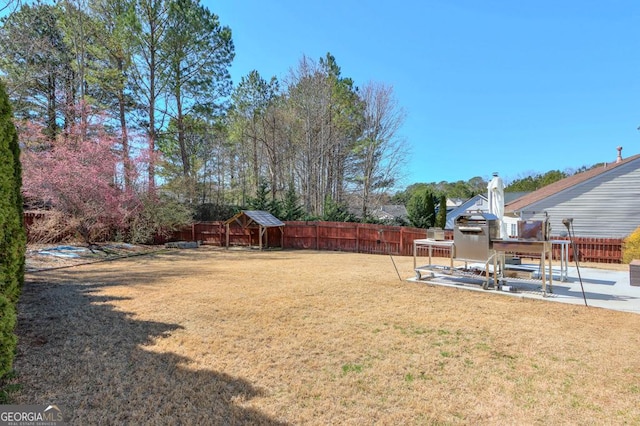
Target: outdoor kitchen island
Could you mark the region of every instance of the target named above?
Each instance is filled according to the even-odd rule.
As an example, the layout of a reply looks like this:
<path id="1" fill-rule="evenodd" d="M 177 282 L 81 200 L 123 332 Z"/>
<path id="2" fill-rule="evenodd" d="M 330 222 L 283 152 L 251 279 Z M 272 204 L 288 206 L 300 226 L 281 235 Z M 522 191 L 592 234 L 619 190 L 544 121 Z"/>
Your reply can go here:
<path id="1" fill-rule="evenodd" d="M 508 253 L 528 254 L 534 257 L 540 257 L 539 272 L 542 283 L 542 290 L 545 295 L 553 292 L 552 241 L 544 240 L 538 241 L 513 239 L 509 240 L 492 240 L 492 249 L 486 252 L 487 257 L 479 259 L 461 258 L 457 256 L 455 240 L 416 239 L 414 243 L 413 251 L 414 259 L 414 268 L 417 281 L 434 277 L 438 274 L 453 276 L 469 276 L 468 267 L 469 262 L 476 262 L 483 264 L 484 274 L 483 288 L 488 289 L 489 283 L 493 282 L 496 289 L 501 289 L 501 282 L 505 282 L 504 274 L 505 266 L 505 258 Z M 433 248 L 446 249 L 449 255 L 449 267 L 433 264 Z M 428 265 L 418 265 L 417 259 L 426 248 L 428 255 Z M 454 262 L 464 262 L 464 267 L 454 268 Z M 482 275 L 474 274 L 479 277 Z"/>
<path id="2" fill-rule="evenodd" d="M 539 270 L 542 283 L 543 294 L 547 295 L 547 289 L 552 292 L 553 277 L 552 262 L 552 246 L 553 242 L 548 240 L 548 226 L 546 222 L 536 222 L 524 221 L 518 225 L 524 235 L 534 235 L 534 237 L 517 239 L 505 238 L 500 238 L 499 221 L 494 214 L 482 212 L 475 212 L 461 215 L 454 220 L 454 240 L 420 239 L 414 241 L 414 267 L 417 281 L 427 277 L 434 278 L 436 274 L 469 278 L 479 278 L 484 274 L 483 288 L 487 290 L 492 282 L 495 289 L 502 290 L 502 285 L 505 281 L 505 259 L 508 252 L 519 255 L 526 254 L 540 258 Z M 449 268 L 440 265 L 432 265 L 433 248 L 448 250 L 449 258 Z M 429 264 L 417 267 L 417 259 L 419 252 L 428 248 Z M 464 261 L 464 267 L 454 268 L 454 261 Z M 481 264 L 469 269 L 469 262 Z M 535 232 L 530 232 L 529 228 Z M 493 276 L 491 280 L 491 271 Z M 513 291 L 512 287 L 508 288 Z"/>
<path id="3" fill-rule="evenodd" d="M 549 292 L 553 292 L 552 245 L 552 241 L 546 240 L 536 240 L 509 239 L 505 240 L 493 240 L 493 248 L 503 261 L 506 253 L 531 254 L 529 255 L 540 256 L 540 274 L 542 282 L 542 289 L 545 296 L 547 292 L 547 282 L 549 286 Z M 547 275 L 547 266 L 549 272 Z"/>
<path id="4" fill-rule="evenodd" d="M 474 272 L 470 272 L 468 266 L 469 262 L 479 262 L 484 264 L 485 280 L 482 288 L 488 288 L 491 281 L 490 276 L 490 265 L 493 265 L 493 283 L 495 287 L 499 286 L 500 275 L 498 271 L 502 269 L 502 264 L 497 253 L 492 246 L 493 241 L 499 238 L 499 222 L 497 217 L 490 213 L 480 212 L 459 215 L 454 221 L 454 241 L 415 240 L 414 245 L 414 267 L 418 280 L 422 279 L 423 274 L 434 276 L 435 272 L 442 272 L 451 275 L 474 275 Z M 433 247 L 445 247 L 449 245 L 450 265 L 448 270 L 432 265 L 431 258 Z M 426 246 L 429 251 L 429 265 L 419 267 L 415 266 L 418 249 Z M 453 260 L 462 261 L 466 264 L 463 269 L 453 267 Z"/>
<path id="5" fill-rule="evenodd" d="M 485 279 L 483 284 L 483 288 L 487 289 L 490 282 L 490 271 L 489 264 L 493 263 L 493 282 L 496 286 L 501 276 L 498 272 L 499 268 L 499 263 L 495 252 L 491 253 L 489 258 L 485 259 L 460 259 L 455 256 L 456 250 L 455 242 L 450 240 L 416 239 L 414 243 L 413 253 L 414 257 L 414 270 L 418 281 L 428 277 L 433 278 L 438 274 L 444 274 L 452 276 L 468 276 L 469 262 L 479 262 L 484 264 L 484 269 Z M 449 265 L 448 267 L 432 263 L 433 253 L 433 248 L 446 249 L 449 254 Z M 419 257 L 421 250 L 427 248 L 428 254 L 429 264 L 417 266 L 417 258 Z M 454 268 L 454 261 L 464 262 L 464 267 Z"/>

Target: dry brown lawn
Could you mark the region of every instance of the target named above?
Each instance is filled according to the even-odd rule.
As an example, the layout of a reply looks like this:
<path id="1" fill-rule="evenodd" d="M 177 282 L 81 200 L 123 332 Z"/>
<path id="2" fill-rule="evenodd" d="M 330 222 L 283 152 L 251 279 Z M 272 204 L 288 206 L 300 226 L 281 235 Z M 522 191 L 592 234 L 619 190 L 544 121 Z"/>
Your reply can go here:
<path id="1" fill-rule="evenodd" d="M 255 251 L 202 248 L 193 250 L 179 250 L 28 275 L 19 309 L 19 346 L 15 366 L 22 389 L 12 396 L 16 404 L 59 404 L 71 416 L 72 424 L 394 424 L 640 424 L 640 315 L 526 299 L 400 281 L 389 256 L 307 251 Z M 412 277 L 413 258 L 394 257 L 403 278 Z"/>

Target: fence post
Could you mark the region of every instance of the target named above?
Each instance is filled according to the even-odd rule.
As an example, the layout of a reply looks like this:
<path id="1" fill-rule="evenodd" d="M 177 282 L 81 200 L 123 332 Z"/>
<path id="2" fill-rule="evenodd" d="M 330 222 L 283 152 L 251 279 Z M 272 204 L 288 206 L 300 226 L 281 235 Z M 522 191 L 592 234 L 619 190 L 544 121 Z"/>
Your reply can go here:
<path id="1" fill-rule="evenodd" d="M 575 244 L 577 259 L 581 261 L 586 261 L 606 263 L 621 263 L 623 239 L 614 238 L 576 237 L 572 240 Z M 339 238 L 330 238 L 330 249 L 335 249 L 343 251 L 353 251 L 353 225 L 347 226 L 338 226 L 334 223 L 315 222 L 304 222 L 304 230 L 311 228 L 315 230 L 315 236 L 305 233 L 304 241 L 315 240 L 315 249 L 320 251 L 320 231 L 322 227 L 333 230 L 340 228 Z M 214 222 L 193 223 L 175 231 L 169 239 L 182 238 L 189 232 L 195 242 L 197 237 L 204 239 L 204 235 L 213 234 L 216 226 L 218 230 L 217 236 L 219 246 L 230 246 L 230 229 L 221 221 L 212 221 Z M 388 237 L 392 232 L 400 232 L 398 254 L 413 256 L 413 241 L 417 238 L 424 238 L 422 231 L 413 228 L 397 227 L 389 227 Z M 355 223 L 355 249 L 357 253 L 371 251 L 370 240 L 366 239 L 377 226 L 370 224 Z M 43 215 L 31 213 L 24 213 L 24 219 L 27 226 L 40 219 Z M 291 248 L 294 244 L 294 237 L 286 237 L 284 244 Z M 445 230 L 445 237 L 448 241 L 454 239 L 452 230 Z M 573 246 L 569 246 L 569 260 L 573 262 Z M 441 249 L 437 248 L 433 251 L 439 256 L 446 255 Z M 554 248 L 554 256 L 558 256 L 558 250 Z M 208 231 L 203 233 L 203 229 L 212 229 Z M 215 239 L 211 239 L 210 243 L 215 243 Z"/>

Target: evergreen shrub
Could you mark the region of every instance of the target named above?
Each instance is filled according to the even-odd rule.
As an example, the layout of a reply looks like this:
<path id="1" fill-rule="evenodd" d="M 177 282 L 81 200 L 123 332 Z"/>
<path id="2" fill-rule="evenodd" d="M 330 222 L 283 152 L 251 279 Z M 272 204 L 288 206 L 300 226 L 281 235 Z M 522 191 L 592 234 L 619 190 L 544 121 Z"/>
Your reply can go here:
<path id="1" fill-rule="evenodd" d="M 12 121 L 12 112 L 4 85 L 0 80 L 0 259 L 0 379 L 11 371 L 17 339 L 13 333 L 16 321 L 16 306 L 24 279 L 24 266 L 26 242 L 26 236 L 24 227 L 21 188 L 22 181 L 18 139 L 15 127 Z"/>

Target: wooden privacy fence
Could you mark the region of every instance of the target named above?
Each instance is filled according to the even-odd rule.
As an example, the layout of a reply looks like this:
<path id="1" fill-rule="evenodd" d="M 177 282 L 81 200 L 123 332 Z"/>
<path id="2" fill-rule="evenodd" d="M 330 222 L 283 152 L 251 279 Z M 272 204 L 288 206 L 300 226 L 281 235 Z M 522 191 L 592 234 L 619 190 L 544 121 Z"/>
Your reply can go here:
<path id="1" fill-rule="evenodd" d="M 358 223 L 289 221 L 285 223 L 283 240 L 284 248 L 299 249 L 309 249 L 409 256 L 413 254 L 413 240 L 427 238 L 425 229 Z M 575 242 L 580 261 L 604 263 L 621 263 L 623 240 L 614 238 L 599 238 L 575 237 Z M 156 237 L 155 242 L 162 243 L 169 241 L 200 241 L 204 244 L 224 246 L 226 239 L 224 222 L 198 222 L 173 233 L 169 238 Z M 238 227 L 231 227 L 229 237 L 230 245 L 237 246 L 258 245 L 259 231 L 255 229 L 244 230 Z M 25 212 L 24 217 L 27 232 L 32 224 L 46 216 L 41 213 Z M 280 246 L 279 228 L 268 228 L 270 246 Z M 433 248 L 433 256 L 446 257 L 448 253 L 447 249 Z M 560 246 L 554 244 L 553 255 L 557 260 L 560 256 Z M 445 239 L 453 239 L 453 231 L 445 231 Z M 573 249 L 569 245 L 569 261 L 574 262 Z M 553 237 L 552 239 L 568 239 Z"/>
<path id="2" fill-rule="evenodd" d="M 23 218 L 25 226 L 27 229 L 31 226 L 38 220 L 44 218 L 45 214 L 44 213 L 36 212 L 24 212 L 23 214 Z"/>
<path id="3" fill-rule="evenodd" d="M 610 263 L 622 263 L 623 239 L 601 238 L 575 237 L 574 240 L 579 261 L 587 262 Z M 554 245 L 554 251 L 553 255 L 556 260 L 560 255 L 560 248 Z M 573 262 L 574 258 L 572 246 L 569 244 L 569 260 Z M 552 238 L 560 240 L 568 240 L 568 238 Z"/>
<path id="4" fill-rule="evenodd" d="M 401 255 L 413 255 L 413 241 L 417 239 L 426 238 L 426 231 L 422 229 L 371 224 L 332 222 L 286 222 L 284 237 L 285 248 L 300 248 L 321 250 L 344 251 L 363 253 L 371 253 Z"/>
<path id="5" fill-rule="evenodd" d="M 285 221 L 283 242 L 285 249 L 307 249 L 407 256 L 413 255 L 413 240 L 426 238 L 426 229 L 357 223 Z M 621 263 L 623 239 L 576 237 L 574 240 L 580 261 L 607 263 Z M 200 241 L 204 244 L 225 246 L 225 227 L 223 222 L 199 222 L 174 233 L 169 240 Z M 230 245 L 258 245 L 258 230 L 244 230 L 237 228 L 230 228 Z M 279 229 L 270 227 L 268 240 L 271 247 L 280 247 Z M 433 248 L 433 255 L 437 257 L 448 257 L 448 250 L 440 248 Z M 554 245 L 554 258 L 560 258 L 560 246 Z M 445 239 L 453 239 L 453 231 L 445 231 Z M 569 260 L 574 262 L 573 249 L 569 245 Z M 552 237 L 552 239 L 568 239 Z"/>

